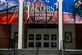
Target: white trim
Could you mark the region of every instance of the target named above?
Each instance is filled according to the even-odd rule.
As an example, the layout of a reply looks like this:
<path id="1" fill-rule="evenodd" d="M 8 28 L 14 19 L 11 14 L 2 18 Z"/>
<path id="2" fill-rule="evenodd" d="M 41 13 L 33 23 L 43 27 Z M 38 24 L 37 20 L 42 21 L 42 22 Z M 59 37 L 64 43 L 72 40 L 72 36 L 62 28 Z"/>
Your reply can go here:
<path id="1" fill-rule="evenodd" d="M 0 49 L 0 50 L 4 51 L 3 50 L 5 51 L 7 50 L 11 50 L 13 49 Z"/>
<path id="2" fill-rule="evenodd" d="M 80 52 L 81 51 L 82 53 L 82 49 L 66 49 L 62 51 L 66 51 L 73 52 L 71 51 L 76 52 Z"/>
<path id="3" fill-rule="evenodd" d="M 59 51 L 59 49 L 49 48 L 39 48 L 39 50 L 46 50 L 44 51 L 49 50 L 54 50 L 52 51 L 56 50 Z M 26 48 L 28 49 L 24 48 L 26 49 L 20 49 L 23 50 L 36 50 L 36 48 Z"/>

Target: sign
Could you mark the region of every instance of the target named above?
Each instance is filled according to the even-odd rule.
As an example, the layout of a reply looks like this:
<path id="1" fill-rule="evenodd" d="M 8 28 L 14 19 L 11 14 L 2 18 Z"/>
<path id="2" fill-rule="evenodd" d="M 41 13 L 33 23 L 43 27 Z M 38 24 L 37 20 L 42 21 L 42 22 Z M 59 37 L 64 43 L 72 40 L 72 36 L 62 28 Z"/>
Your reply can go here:
<path id="1" fill-rule="evenodd" d="M 65 32 L 65 42 L 67 43 L 71 43 L 72 41 L 72 32 Z"/>
<path id="2" fill-rule="evenodd" d="M 69 0 L 71 1 L 67 0 L 63 0 L 63 16 L 64 20 L 63 18 L 64 22 L 65 23 L 69 23 L 67 24 L 71 23 L 74 24 L 74 23 L 78 24 L 76 23 L 81 24 L 82 22 L 82 8 L 77 7 L 78 8 L 74 8 L 76 7 L 76 4 L 79 6 L 79 4 L 76 3 L 79 1 L 79 0 L 78 1 L 74 0 Z M 81 3 L 82 3 L 82 2 L 81 1 Z M 82 4 L 81 5 L 82 7 Z"/>
<path id="3" fill-rule="evenodd" d="M 0 24 L 13 24 L 18 22 L 18 0 L 0 0 Z"/>
<path id="4" fill-rule="evenodd" d="M 31 23 L 42 24 L 49 23 L 47 24 L 53 23 L 57 23 L 58 19 L 58 15 L 57 17 L 58 13 L 57 14 L 58 9 L 58 1 L 56 0 L 51 0 L 53 1 L 49 0 L 26 0 L 25 3 L 24 8 L 27 8 L 27 9 L 24 10 L 24 11 L 28 9 L 28 7 L 26 6 L 29 6 L 29 11 L 25 14 L 24 12 L 24 18 L 25 16 L 24 21 L 25 19 L 26 23 Z M 29 14 L 29 19 L 28 16 L 26 14 Z M 28 17 L 25 17 L 26 16 Z"/>

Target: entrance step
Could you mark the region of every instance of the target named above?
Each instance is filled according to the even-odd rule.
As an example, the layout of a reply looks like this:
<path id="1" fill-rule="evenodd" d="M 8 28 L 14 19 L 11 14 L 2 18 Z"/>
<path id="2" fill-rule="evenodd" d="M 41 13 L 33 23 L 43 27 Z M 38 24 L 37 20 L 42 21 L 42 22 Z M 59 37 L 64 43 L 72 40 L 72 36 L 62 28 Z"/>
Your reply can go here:
<path id="1" fill-rule="evenodd" d="M 61 51 L 60 50 L 48 49 L 39 49 L 38 51 L 35 49 L 23 49 L 21 50 L 17 50 L 17 54 L 15 55 L 61 55 Z"/>

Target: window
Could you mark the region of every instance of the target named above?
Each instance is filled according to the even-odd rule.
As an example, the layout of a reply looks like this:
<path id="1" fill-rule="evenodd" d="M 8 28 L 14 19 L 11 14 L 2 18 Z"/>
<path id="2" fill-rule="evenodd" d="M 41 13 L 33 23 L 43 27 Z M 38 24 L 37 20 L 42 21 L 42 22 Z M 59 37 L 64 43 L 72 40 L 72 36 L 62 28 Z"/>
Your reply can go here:
<path id="1" fill-rule="evenodd" d="M 49 40 L 49 34 L 44 34 L 44 40 Z"/>
<path id="2" fill-rule="evenodd" d="M 51 47 L 57 47 L 57 43 L 55 42 L 51 42 Z"/>
<path id="3" fill-rule="evenodd" d="M 41 42 L 36 42 L 36 47 L 41 47 Z"/>
<path id="4" fill-rule="evenodd" d="M 34 34 L 29 34 L 29 40 L 34 40 Z"/>
<path id="5" fill-rule="evenodd" d="M 49 42 L 44 42 L 44 47 L 49 47 Z"/>
<path id="6" fill-rule="evenodd" d="M 34 47 L 34 42 L 29 42 L 29 47 Z"/>
<path id="7" fill-rule="evenodd" d="M 18 32 L 14 32 L 14 36 L 15 42 L 18 42 Z"/>
<path id="8" fill-rule="evenodd" d="M 41 34 L 36 34 L 36 40 L 41 40 Z"/>
<path id="9" fill-rule="evenodd" d="M 55 34 L 51 34 L 51 40 L 57 40 L 57 35 Z"/>

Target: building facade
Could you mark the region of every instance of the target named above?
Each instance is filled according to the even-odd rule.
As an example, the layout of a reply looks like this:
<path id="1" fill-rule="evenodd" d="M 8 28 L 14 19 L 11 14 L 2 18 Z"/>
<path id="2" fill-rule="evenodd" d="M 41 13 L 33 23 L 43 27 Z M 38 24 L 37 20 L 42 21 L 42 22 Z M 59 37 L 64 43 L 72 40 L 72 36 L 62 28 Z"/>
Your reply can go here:
<path id="1" fill-rule="evenodd" d="M 1 52 L 4 48 L 5 50 L 8 49 L 17 49 L 18 55 L 22 55 L 22 53 L 31 55 L 36 55 L 34 54 L 39 55 L 37 54 L 42 55 L 52 55 L 56 54 L 57 55 L 61 55 L 61 51 L 62 49 L 65 50 L 69 50 L 66 52 L 68 52 L 72 49 L 73 51 L 77 51 L 78 49 L 82 49 L 82 36 L 81 38 L 82 34 L 81 35 L 82 31 L 82 23 L 81 19 L 82 17 L 78 15 L 73 13 L 74 9 L 72 5 L 73 5 L 75 1 L 74 0 L 70 0 L 70 2 L 69 4 L 68 2 L 69 0 L 63 0 L 62 5 L 63 7 L 61 10 L 61 5 L 59 4 L 62 4 L 58 2 L 58 0 L 51 0 L 53 1 L 49 0 L 25 0 L 23 4 L 22 3 L 23 7 L 24 8 L 18 9 L 21 7 L 18 3 L 18 1 L 13 1 L 15 0 L 10 1 L 8 0 L 8 2 L 4 1 L 1 0 L 0 6 L 3 7 L 0 10 L 0 46 Z M 19 48 L 21 45 L 22 47 L 22 48 L 20 51 Z M 20 16 L 20 14 L 21 13 L 24 15 Z M 21 39 L 22 39 L 22 41 L 18 40 Z M 61 38 L 62 36 L 62 40 L 60 40 Z M 69 53 L 65 53 L 63 54 L 67 54 Z M 20 10 L 23 9 L 22 11 Z M 12 2 L 12 6 L 11 4 Z M 77 52 L 76 54 L 78 54 Z M 20 32 L 21 31 L 23 32 Z M 63 32 L 60 32 L 61 31 Z M 20 34 L 21 33 L 23 34 Z M 80 53 L 80 50 L 79 51 Z M 74 52 L 73 53 L 74 55 Z"/>

